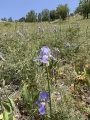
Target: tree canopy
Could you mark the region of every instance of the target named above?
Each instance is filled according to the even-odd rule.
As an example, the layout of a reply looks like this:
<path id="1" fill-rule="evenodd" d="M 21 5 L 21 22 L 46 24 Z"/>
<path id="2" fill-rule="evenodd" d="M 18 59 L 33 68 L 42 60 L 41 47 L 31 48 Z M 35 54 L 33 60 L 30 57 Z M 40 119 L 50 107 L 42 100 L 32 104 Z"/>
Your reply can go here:
<path id="1" fill-rule="evenodd" d="M 90 0 L 80 0 L 79 4 L 80 5 L 76 8 L 75 13 L 79 13 L 84 16 L 83 17 L 83 18 L 87 18 L 88 19 L 90 11 Z"/>
<path id="2" fill-rule="evenodd" d="M 34 10 L 32 10 L 29 12 L 28 13 L 26 16 L 26 20 L 24 21 L 29 22 L 36 22 L 37 20 L 37 16 Z"/>
<path id="3" fill-rule="evenodd" d="M 63 5 L 58 5 L 58 7 L 56 9 L 58 17 L 62 19 L 63 20 L 65 20 L 66 19 L 69 12 L 69 9 L 67 4 Z"/>

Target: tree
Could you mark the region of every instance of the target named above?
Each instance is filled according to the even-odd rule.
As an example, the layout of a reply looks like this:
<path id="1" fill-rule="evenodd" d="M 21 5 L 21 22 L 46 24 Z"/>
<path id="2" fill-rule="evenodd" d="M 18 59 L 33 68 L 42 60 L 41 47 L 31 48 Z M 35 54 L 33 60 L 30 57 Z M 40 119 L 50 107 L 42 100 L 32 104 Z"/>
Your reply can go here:
<path id="1" fill-rule="evenodd" d="M 24 17 L 23 17 L 19 19 L 19 22 L 25 22 L 26 18 Z"/>
<path id="2" fill-rule="evenodd" d="M 37 20 L 37 16 L 34 10 L 32 10 L 29 12 L 28 13 L 26 16 L 26 20 L 24 21 L 29 22 L 36 22 Z"/>
<path id="3" fill-rule="evenodd" d="M 79 13 L 83 15 L 83 17 L 88 19 L 90 11 L 90 0 L 80 0 L 79 4 L 80 5 L 76 8 L 75 13 Z"/>
<path id="4" fill-rule="evenodd" d="M 12 22 L 13 21 L 11 16 L 8 20 L 8 22 Z"/>
<path id="5" fill-rule="evenodd" d="M 74 12 L 74 14 L 78 14 L 77 13 L 81 15 L 82 13 L 82 9 L 79 5 L 78 8 L 77 6 Z"/>
<path id="6" fill-rule="evenodd" d="M 44 9 L 44 11 L 43 9 L 41 13 L 42 15 L 42 21 L 49 21 L 50 20 L 50 16 L 49 11 L 48 9 Z"/>
<path id="7" fill-rule="evenodd" d="M 58 7 L 56 9 L 58 17 L 62 19 L 63 20 L 65 20 L 66 19 L 69 12 L 69 8 L 68 8 L 67 4 L 63 5 L 58 5 Z"/>
<path id="8" fill-rule="evenodd" d="M 90 11 L 90 1 L 88 0 L 84 0 L 82 3 L 82 11 L 83 17 L 88 19 L 88 18 Z"/>
<path id="9" fill-rule="evenodd" d="M 38 16 L 38 22 L 41 22 L 42 20 L 42 13 L 39 13 Z"/>
<path id="10" fill-rule="evenodd" d="M 56 16 L 56 11 L 55 10 L 51 10 L 50 13 L 50 20 L 53 20 L 51 21 L 55 20 Z"/>
<path id="11" fill-rule="evenodd" d="M 0 19 L 3 21 L 7 21 L 7 19 L 5 18 Z"/>

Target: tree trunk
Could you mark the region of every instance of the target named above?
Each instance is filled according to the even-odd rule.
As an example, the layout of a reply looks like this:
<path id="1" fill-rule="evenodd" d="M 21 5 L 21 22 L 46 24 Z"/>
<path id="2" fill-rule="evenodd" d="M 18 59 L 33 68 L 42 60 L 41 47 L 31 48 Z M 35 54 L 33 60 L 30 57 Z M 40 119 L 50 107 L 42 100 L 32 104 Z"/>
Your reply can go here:
<path id="1" fill-rule="evenodd" d="M 89 13 L 87 11 L 86 17 L 87 15 L 87 19 L 88 19 L 88 15 Z"/>

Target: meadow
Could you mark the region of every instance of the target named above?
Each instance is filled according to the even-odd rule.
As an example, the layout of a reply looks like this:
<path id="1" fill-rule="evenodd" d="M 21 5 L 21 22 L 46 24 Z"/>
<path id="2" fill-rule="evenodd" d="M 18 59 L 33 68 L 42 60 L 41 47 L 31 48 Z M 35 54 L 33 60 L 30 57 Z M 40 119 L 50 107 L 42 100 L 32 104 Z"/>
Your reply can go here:
<path id="1" fill-rule="evenodd" d="M 58 20 L 51 22 L 42 22 L 38 23 L 38 22 L 33 23 L 7 22 L 0 22 L 0 107 L 0 120 L 90 120 L 90 19 L 84 19 L 80 15 L 76 16 L 72 16 L 64 21 Z"/>

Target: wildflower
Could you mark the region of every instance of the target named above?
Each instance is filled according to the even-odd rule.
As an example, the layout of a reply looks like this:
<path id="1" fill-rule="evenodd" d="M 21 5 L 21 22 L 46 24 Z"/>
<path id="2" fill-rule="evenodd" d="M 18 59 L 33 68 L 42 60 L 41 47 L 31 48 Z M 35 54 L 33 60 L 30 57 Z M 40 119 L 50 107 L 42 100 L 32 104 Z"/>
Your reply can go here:
<path id="1" fill-rule="evenodd" d="M 7 33 L 4 33 L 4 36 L 7 36 Z"/>
<path id="2" fill-rule="evenodd" d="M 42 58 L 42 63 L 48 63 L 48 56 L 46 55 L 45 54 Z"/>
<path id="3" fill-rule="evenodd" d="M 60 50 L 59 49 L 55 47 L 54 50 L 55 55 L 56 53 L 60 53 Z"/>
<path id="4" fill-rule="evenodd" d="M 66 48 L 70 48 L 70 43 L 67 43 L 66 46 Z"/>
<path id="5" fill-rule="evenodd" d="M 44 32 L 44 28 L 41 29 L 42 33 Z"/>
<path id="6" fill-rule="evenodd" d="M 44 32 L 44 28 L 43 28 L 39 26 L 38 29 L 38 31 L 43 33 Z"/>
<path id="7" fill-rule="evenodd" d="M 0 51 L 0 58 L 5 62 L 7 61 L 2 57 L 2 53 Z"/>
<path id="8" fill-rule="evenodd" d="M 37 61 L 41 60 L 42 63 L 48 63 L 49 58 L 50 58 L 55 61 L 56 61 L 56 57 L 55 59 L 51 54 L 51 52 L 48 46 L 45 46 L 41 48 L 40 55 L 33 61 Z"/>
<path id="9" fill-rule="evenodd" d="M 55 25 L 53 31 L 56 32 L 57 32 L 56 26 Z"/>
<path id="10" fill-rule="evenodd" d="M 27 32 L 28 30 L 26 27 L 25 31 Z"/>
<path id="11" fill-rule="evenodd" d="M 22 45 L 25 43 L 22 41 L 21 44 Z"/>
<path id="12" fill-rule="evenodd" d="M 43 92 L 40 92 L 39 96 L 39 100 L 35 102 L 37 103 L 35 103 L 36 105 L 40 104 L 40 106 L 39 111 L 41 115 L 44 115 L 45 113 L 46 108 L 45 110 L 46 104 L 46 102 L 50 101 L 49 100 L 49 93 L 45 91 L 41 91 Z"/>
<path id="13" fill-rule="evenodd" d="M 45 46 L 41 48 L 40 56 L 41 54 L 41 56 L 48 55 L 48 57 L 51 53 L 51 52 L 48 46 Z"/>
<path id="14" fill-rule="evenodd" d="M 43 39 L 44 37 L 45 36 L 40 37 Z"/>
<path id="15" fill-rule="evenodd" d="M 13 35 L 11 35 L 10 37 L 12 40 L 13 36 Z"/>

